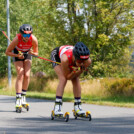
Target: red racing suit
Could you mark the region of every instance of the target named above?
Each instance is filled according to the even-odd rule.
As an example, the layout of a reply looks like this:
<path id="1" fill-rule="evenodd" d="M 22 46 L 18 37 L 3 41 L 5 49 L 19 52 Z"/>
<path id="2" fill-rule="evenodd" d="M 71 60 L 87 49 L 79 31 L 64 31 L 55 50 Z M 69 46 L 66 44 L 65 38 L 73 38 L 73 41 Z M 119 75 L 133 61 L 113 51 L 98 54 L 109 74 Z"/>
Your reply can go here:
<path id="1" fill-rule="evenodd" d="M 17 46 L 16 47 L 17 50 L 22 52 L 26 52 L 29 51 L 32 46 L 32 37 L 31 35 L 28 41 L 29 42 L 23 42 L 22 37 L 22 35 L 20 34 L 15 35 L 18 37 L 18 41 L 19 41 Z"/>
<path id="2" fill-rule="evenodd" d="M 73 70 L 72 67 L 76 67 L 77 66 L 73 63 L 72 58 L 73 54 L 73 50 L 74 46 L 68 45 L 63 45 L 65 46 L 61 46 L 59 49 L 59 58 L 61 58 L 61 57 L 64 53 L 67 57 L 69 62 L 69 67 L 72 71 Z"/>

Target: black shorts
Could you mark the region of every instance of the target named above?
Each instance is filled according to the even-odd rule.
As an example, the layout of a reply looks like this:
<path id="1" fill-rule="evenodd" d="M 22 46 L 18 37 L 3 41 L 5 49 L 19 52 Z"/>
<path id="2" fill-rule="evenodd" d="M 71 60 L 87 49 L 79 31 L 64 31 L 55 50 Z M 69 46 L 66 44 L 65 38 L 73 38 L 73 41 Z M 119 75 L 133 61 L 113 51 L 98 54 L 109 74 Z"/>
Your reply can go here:
<path id="1" fill-rule="evenodd" d="M 20 59 L 17 57 L 13 57 L 13 62 L 19 61 L 23 61 L 27 59 L 32 60 L 32 57 L 29 53 L 28 55 L 28 51 L 24 52 L 22 52 L 24 56 L 24 59 Z M 16 54 L 18 54 L 19 53 L 17 49 L 16 48 L 12 51 Z"/>
<path id="2" fill-rule="evenodd" d="M 61 47 L 59 47 L 55 48 L 53 51 L 52 49 L 51 56 L 51 60 L 56 62 L 60 62 L 61 64 L 61 61 L 59 57 L 59 48 Z M 58 65 L 60 65 L 52 62 L 52 66 L 53 68 Z"/>

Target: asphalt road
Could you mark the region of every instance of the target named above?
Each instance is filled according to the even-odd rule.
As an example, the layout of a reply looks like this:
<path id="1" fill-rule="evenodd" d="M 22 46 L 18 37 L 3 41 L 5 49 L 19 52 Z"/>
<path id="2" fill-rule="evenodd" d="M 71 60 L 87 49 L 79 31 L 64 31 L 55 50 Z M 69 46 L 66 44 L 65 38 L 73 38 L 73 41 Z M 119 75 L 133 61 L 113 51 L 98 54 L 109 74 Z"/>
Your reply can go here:
<path id="1" fill-rule="evenodd" d="M 63 105 L 63 112 L 70 112 L 70 118 L 69 122 L 66 122 L 62 119 L 57 119 L 51 120 L 51 112 L 54 106 L 54 101 L 37 99 L 32 99 L 28 98 L 27 101 L 28 101 L 30 105 L 30 110 L 27 112 L 24 108 L 22 112 L 23 113 L 16 113 L 15 110 L 15 97 L 8 96 L 4 96 L 0 95 L 0 134 L 134 134 L 134 108 L 123 108 L 107 106 L 92 105 L 88 104 L 84 104 L 82 105 L 83 109 L 87 111 L 87 110 L 91 111 L 92 119 L 92 121 L 88 121 L 88 119 L 74 119 L 72 111 L 73 107 L 73 103 L 64 102 Z"/>

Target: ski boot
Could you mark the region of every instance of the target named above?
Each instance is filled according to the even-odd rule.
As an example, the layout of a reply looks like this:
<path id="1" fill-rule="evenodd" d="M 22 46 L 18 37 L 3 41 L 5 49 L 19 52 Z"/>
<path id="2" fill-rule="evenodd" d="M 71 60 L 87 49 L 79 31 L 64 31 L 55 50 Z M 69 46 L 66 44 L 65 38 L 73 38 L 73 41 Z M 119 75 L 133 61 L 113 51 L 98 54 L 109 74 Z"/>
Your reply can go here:
<path id="1" fill-rule="evenodd" d="M 22 98 L 18 97 L 16 99 L 16 111 L 17 113 L 21 113 L 22 111 L 22 106 L 21 99 Z"/>
<path id="2" fill-rule="evenodd" d="M 54 120 L 54 118 L 63 119 L 65 119 L 65 122 L 68 122 L 69 118 L 69 114 L 71 113 L 67 112 L 66 112 L 64 116 L 63 113 L 61 110 L 62 102 L 55 102 L 54 110 L 52 110 L 51 115 L 51 120 Z"/>
<path id="3" fill-rule="evenodd" d="M 91 121 L 91 115 L 90 111 L 85 112 L 85 111 L 82 110 L 81 106 L 81 102 L 75 102 L 74 105 L 73 116 L 74 114 L 75 119 L 77 119 L 77 117 L 86 118 L 90 119 L 88 120 Z"/>
<path id="4" fill-rule="evenodd" d="M 21 99 L 22 101 L 22 107 L 26 109 L 28 112 L 29 110 L 29 105 L 26 101 L 26 96 L 24 95 L 23 94 Z"/>

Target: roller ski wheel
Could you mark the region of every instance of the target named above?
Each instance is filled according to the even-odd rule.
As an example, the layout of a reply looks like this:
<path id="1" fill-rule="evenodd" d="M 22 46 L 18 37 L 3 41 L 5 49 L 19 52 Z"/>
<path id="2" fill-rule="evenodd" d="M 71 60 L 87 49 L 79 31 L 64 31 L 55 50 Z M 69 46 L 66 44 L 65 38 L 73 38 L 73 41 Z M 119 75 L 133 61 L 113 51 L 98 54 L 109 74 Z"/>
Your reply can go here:
<path id="1" fill-rule="evenodd" d="M 16 107 L 16 113 L 21 113 L 22 111 L 22 106 L 18 106 L 20 107 Z"/>
<path id="2" fill-rule="evenodd" d="M 23 109 L 24 107 L 28 112 L 29 110 L 29 104 L 22 104 Z"/>
<path id="3" fill-rule="evenodd" d="M 67 111 L 63 117 L 63 114 L 60 114 L 56 115 L 55 116 L 54 111 L 52 111 L 51 116 L 51 120 L 54 120 L 56 118 L 61 119 L 65 119 L 65 122 L 68 122 L 69 120 L 69 114 L 71 113 L 68 112 Z"/>
<path id="4" fill-rule="evenodd" d="M 90 111 L 87 111 L 86 114 L 86 118 L 89 118 L 89 121 L 93 120 L 92 119 Z"/>
<path id="5" fill-rule="evenodd" d="M 67 112 L 66 112 L 64 116 L 65 120 L 65 122 L 68 122 L 69 120 L 69 114 L 71 113 Z"/>
<path id="6" fill-rule="evenodd" d="M 51 120 L 54 120 L 54 111 L 52 111 L 51 116 Z"/>
<path id="7" fill-rule="evenodd" d="M 75 118 L 76 120 L 77 118 L 77 114 L 73 109 L 73 114 Z"/>
<path id="8" fill-rule="evenodd" d="M 78 117 L 83 118 L 88 118 L 90 122 L 92 120 L 90 111 L 87 111 L 86 114 L 78 114 L 74 111 L 76 110 L 73 110 L 73 114 L 76 120 Z"/>

